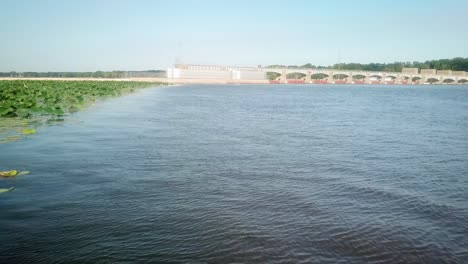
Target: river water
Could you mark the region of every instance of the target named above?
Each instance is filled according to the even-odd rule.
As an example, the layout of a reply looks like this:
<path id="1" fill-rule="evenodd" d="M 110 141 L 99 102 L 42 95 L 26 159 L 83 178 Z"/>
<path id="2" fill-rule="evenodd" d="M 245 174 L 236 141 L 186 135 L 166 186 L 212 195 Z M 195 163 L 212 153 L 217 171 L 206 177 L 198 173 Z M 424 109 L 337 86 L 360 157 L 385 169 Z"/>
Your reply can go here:
<path id="1" fill-rule="evenodd" d="M 130 95 L 103 101 L 86 110 L 67 118 L 65 122 L 38 128 L 38 133 L 16 142 L 0 145 L 0 170 L 14 169 L 31 171 L 30 175 L 19 176 L 15 179 L 0 179 L 0 188 L 15 186 L 14 192 L 0 194 L 0 263 L 161 263 L 468 263 L 468 88 L 461 86 L 361 86 L 256 85 L 220 86 L 189 85 L 185 86 L 144 89 Z"/>

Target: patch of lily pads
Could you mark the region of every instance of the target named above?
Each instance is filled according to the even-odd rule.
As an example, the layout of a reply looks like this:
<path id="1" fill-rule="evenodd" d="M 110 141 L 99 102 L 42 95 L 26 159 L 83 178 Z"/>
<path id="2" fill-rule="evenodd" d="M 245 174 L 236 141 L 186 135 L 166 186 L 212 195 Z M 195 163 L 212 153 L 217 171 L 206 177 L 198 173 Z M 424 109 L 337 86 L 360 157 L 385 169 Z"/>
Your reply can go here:
<path id="1" fill-rule="evenodd" d="M 15 80 L 11 81 L 0 81 L 0 143 L 8 143 L 20 140 L 25 136 L 35 134 L 38 124 L 52 124 L 64 121 L 64 116 L 77 111 L 83 108 L 101 98 L 116 96 L 132 92 L 136 89 L 150 86 L 161 85 L 156 83 L 120 81 L 70 81 Z"/>
<path id="2" fill-rule="evenodd" d="M 113 96 L 118 96 L 127 93 L 132 92 L 137 88 L 152 86 L 158 85 L 154 83 L 119 81 L 60 81 L 26 80 L 15 80 L 11 81 L 0 81 L 0 117 L 14 117 L 27 118 L 36 115 L 44 115 L 61 116 L 70 113 L 76 112 L 88 103 L 94 101 L 98 98 Z"/>

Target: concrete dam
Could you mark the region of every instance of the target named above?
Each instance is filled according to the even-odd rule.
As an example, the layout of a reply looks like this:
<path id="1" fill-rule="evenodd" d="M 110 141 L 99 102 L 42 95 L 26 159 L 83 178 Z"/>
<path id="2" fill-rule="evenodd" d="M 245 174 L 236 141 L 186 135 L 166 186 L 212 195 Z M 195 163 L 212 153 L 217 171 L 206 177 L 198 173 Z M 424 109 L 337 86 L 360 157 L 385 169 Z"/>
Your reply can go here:
<path id="1" fill-rule="evenodd" d="M 321 84 L 468 84 L 468 73 L 463 71 L 438 70 L 432 69 L 403 68 L 401 72 L 354 71 L 347 70 L 325 69 L 293 68 L 267 67 L 249 67 L 206 65 L 177 64 L 167 70 L 167 78 L 175 83 L 179 82 L 184 83 L 196 82 L 229 83 L 265 83 L 308 84 L 312 83 Z"/>

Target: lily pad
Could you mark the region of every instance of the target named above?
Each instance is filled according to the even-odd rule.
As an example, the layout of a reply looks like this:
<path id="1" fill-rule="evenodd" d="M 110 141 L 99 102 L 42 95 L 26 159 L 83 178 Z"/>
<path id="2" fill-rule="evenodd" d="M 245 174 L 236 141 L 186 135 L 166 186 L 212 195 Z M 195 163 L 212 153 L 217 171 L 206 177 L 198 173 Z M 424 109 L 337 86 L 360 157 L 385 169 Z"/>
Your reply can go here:
<path id="1" fill-rule="evenodd" d="M 48 123 L 62 122 L 65 120 L 62 118 L 50 118 L 52 119 L 48 119 L 47 122 Z"/>
<path id="2" fill-rule="evenodd" d="M 18 173 L 18 171 L 16 170 L 11 170 L 9 171 L 0 171 L 0 176 L 5 177 L 13 177 L 17 175 Z"/>
<path id="3" fill-rule="evenodd" d="M 20 132 L 25 135 L 35 134 L 37 131 L 34 129 L 24 129 Z"/>
<path id="4" fill-rule="evenodd" d="M 15 189 L 13 188 L 15 187 L 11 187 L 7 189 L 0 189 L 0 193 L 4 193 L 9 192 Z"/>
<path id="5" fill-rule="evenodd" d="M 22 171 L 18 172 L 16 176 L 26 175 L 30 173 L 30 171 Z"/>
<path id="6" fill-rule="evenodd" d="M 0 116 L 5 115 L 13 111 L 14 109 L 10 107 L 0 107 Z"/>

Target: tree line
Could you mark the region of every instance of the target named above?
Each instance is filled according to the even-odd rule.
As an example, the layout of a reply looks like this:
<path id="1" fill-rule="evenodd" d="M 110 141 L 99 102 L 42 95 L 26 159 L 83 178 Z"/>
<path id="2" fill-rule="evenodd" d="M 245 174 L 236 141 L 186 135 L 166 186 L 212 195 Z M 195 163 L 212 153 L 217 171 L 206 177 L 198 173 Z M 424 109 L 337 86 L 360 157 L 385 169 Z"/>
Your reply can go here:
<path id="1" fill-rule="evenodd" d="M 423 62 L 413 61 L 415 62 L 405 62 L 383 63 L 371 63 L 367 64 L 355 63 L 343 63 L 331 65 L 330 66 L 314 65 L 310 63 L 301 66 L 293 65 L 285 66 L 287 65 L 271 65 L 267 67 L 278 67 L 297 68 L 320 69 L 334 69 L 351 70 L 374 71 L 401 72 L 403 68 L 409 68 L 430 69 L 443 70 L 464 71 L 468 71 L 468 58 L 456 57 L 457 58 L 449 59 L 431 60 Z"/>
<path id="2" fill-rule="evenodd" d="M 332 69 L 372 71 L 401 72 L 403 67 L 404 68 L 434 69 L 439 70 L 468 71 L 468 58 L 457 57 L 452 59 L 444 59 L 421 62 L 416 61 L 412 62 L 376 63 L 363 64 L 359 63 L 341 63 L 328 66 L 316 65 L 309 63 L 300 66 L 296 65 L 271 65 L 267 67 L 307 68 L 310 69 Z M 4 72 L 0 72 L 0 77 L 26 77 L 35 78 L 39 77 L 64 78 L 115 78 L 148 77 L 158 78 L 159 77 L 165 77 L 165 71 L 161 70 L 147 70 L 145 71 L 106 71 L 84 72 Z"/>
<path id="3" fill-rule="evenodd" d="M 0 77 L 17 77 L 38 78 L 42 77 L 57 78 L 119 78 L 142 77 L 152 77 L 156 78 L 161 77 L 165 77 L 165 71 L 159 70 L 149 70 L 145 71 L 107 71 L 85 72 L 14 72 L 16 71 L 8 72 L 0 72 Z"/>

